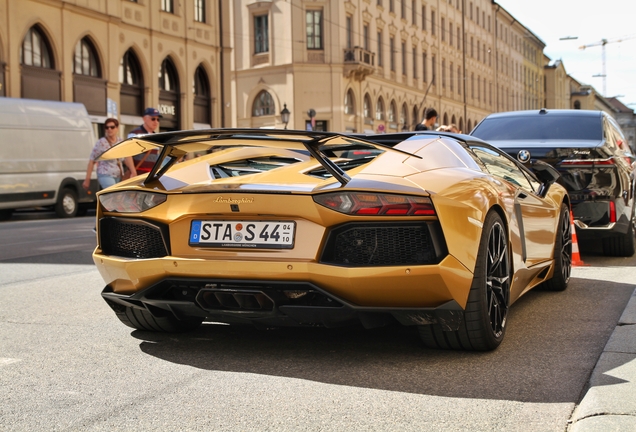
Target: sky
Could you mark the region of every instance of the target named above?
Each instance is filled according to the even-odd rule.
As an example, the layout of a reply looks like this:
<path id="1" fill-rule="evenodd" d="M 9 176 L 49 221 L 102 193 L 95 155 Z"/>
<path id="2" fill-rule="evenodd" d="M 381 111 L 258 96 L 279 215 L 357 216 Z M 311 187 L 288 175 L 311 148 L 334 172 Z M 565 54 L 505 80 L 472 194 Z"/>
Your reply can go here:
<path id="1" fill-rule="evenodd" d="M 605 45 L 606 60 L 605 64 L 606 74 L 605 80 L 607 97 L 617 96 L 619 100 L 630 108 L 636 110 L 636 0 L 494 0 L 545 43 L 544 53 L 553 60 L 561 60 L 567 73 L 581 83 L 592 85 L 598 93 L 603 94 L 603 78 L 594 76 L 603 74 L 602 45 L 594 46 L 582 49 L 578 47 L 598 43 L 605 39 L 609 42 Z M 559 40 L 566 37 L 578 37 L 572 40 Z"/>

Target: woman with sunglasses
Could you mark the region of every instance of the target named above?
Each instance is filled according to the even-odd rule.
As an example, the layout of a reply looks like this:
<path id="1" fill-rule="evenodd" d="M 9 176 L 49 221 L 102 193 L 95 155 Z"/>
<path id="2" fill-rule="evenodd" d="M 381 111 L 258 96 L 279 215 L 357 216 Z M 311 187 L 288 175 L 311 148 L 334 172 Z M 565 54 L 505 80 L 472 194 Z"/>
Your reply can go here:
<path id="1" fill-rule="evenodd" d="M 97 175 L 99 184 L 102 189 L 112 186 L 121 181 L 122 177 L 123 163 L 128 169 L 132 177 L 138 175 L 133 162 L 132 157 L 128 157 L 119 159 L 95 161 L 100 155 L 114 145 L 122 141 L 118 134 L 118 129 L 119 123 L 117 119 L 109 118 L 105 122 L 105 136 L 99 139 L 96 143 L 90 155 L 85 179 L 83 183 L 84 189 L 89 190 L 91 176 L 94 165 L 97 164 Z"/>

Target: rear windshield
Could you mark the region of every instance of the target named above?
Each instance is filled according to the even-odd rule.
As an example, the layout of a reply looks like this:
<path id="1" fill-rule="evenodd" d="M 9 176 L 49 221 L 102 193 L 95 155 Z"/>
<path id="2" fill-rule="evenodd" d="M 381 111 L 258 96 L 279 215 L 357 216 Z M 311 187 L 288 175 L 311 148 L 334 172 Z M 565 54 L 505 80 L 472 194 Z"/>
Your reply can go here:
<path id="1" fill-rule="evenodd" d="M 546 115 L 533 115 L 514 117 L 487 118 L 474 129 L 470 134 L 486 141 L 507 140 L 593 140 L 602 141 L 602 133 L 601 116 L 580 116 L 576 115 L 568 116 L 562 115 L 554 116 Z"/>

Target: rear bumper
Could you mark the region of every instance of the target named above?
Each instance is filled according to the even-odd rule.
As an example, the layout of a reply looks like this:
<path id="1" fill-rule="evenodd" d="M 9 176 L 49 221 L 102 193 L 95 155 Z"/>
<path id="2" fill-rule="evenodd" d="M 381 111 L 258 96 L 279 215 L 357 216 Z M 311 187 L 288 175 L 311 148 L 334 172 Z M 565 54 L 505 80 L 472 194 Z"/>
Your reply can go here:
<path id="1" fill-rule="evenodd" d="M 473 278 L 472 273 L 451 255 L 447 255 L 439 264 L 427 265 L 349 268 L 312 262 L 244 260 L 220 260 L 185 258 L 171 256 L 149 259 L 124 258 L 104 255 L 97 249 L 93 259 L 103 279 L 114 293 L 125 295 L 134 295 L 165 280 L 188 278 L 206 281 L 226 280 L 243 282 L 249 284 L 253 281 L 278 281 L 288 283 L 311 284 L 332 297 L 357 307 L 404 308 L 436 307 L 452 299 L 464 308 Z"/>
<path id="2" fill-rule="evenodd" d="M 620 199 L 613 201 L 616 214 L 615 217 L 616 221 L 611 223 L 610 208 L 610 200 L 585 201 L 577 203 L 573 203 L 572 208 L 573 215 L 575 220 L 574 223 L 577 229 L 577 234 L 582 241 L 605 238 L 627 233 L 629 227 L 631 208 L 625 205 L 624 200 Z"/>
<path id="3" fill-rule="evenodd" d="M 102 293 L 102 297 L 116 313 L 123 313 L 124 308 L 134 308 L 146 310 L 155 317 L 173 316 L 179 319 L 197 317 L 210 322 L 220 322 L 232 324 L 250 324 L 262 327 L 275 326 L 312 326 L 335 327 L 354 324 L 360 324 L 367 328 L 379 327 L 395 320 L 404 325 L 416 325 L 439 324 L 445 331 L 457 330 L 464 317 L 464 311 L 456 301 L 450 300 L 436 307 L 408 308 L 386 307 L 362 307 L 353 305 L 332 295 L 314 284 L 306 283 L 291 283 L 287 281 L 256 281 L 199 279 L 182 278 L 164 280 L 144 290 L 131 295 L 116 294 L 107 286 Z"/>

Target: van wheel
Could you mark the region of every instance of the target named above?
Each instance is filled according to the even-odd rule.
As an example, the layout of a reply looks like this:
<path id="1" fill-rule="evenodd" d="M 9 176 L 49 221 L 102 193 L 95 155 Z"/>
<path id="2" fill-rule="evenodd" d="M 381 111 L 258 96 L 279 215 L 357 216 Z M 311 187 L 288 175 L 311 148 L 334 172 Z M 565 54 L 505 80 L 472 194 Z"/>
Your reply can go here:
<path id="1" fill-rule="evenodd" d="M 58 217 L 65 218 L 69 218 L 75 216 L 78 210 L 78 200 L 77 193 L 72 189 L 68 188 L 64 188 L 59 195 L 57 202 L 55 206 L 55 211 Z"/>

